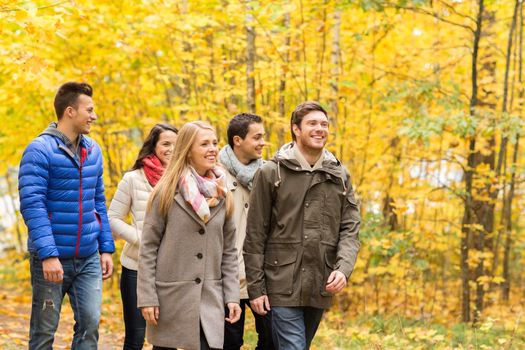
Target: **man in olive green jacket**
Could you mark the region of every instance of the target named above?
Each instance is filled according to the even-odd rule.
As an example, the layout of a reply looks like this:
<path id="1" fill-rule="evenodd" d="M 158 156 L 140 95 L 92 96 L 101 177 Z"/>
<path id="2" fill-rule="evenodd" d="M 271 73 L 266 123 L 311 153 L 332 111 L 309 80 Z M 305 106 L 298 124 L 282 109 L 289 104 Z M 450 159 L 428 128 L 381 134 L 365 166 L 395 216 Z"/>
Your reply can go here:
<path id="1" fill-rule="evenodd" d="M 328 120 L 326 112 L 318 102 L 306 102 L 296 107 L 292 114 L 291 123 L 293 142 L 282 147 L 271 161 L 265 163 L 255 177 L 253 189 L 251 195 L 246 238 L 244 245 L 244 255 L 249 297 L 253 310 L 262 315 L 271 310 L 274 344 L 278 350 L 301 350 L 308 349 L 321 320 L 324 309 L 330 307 L 332 296 L 344 288 L 354 267 L 360 245 L 358 239 L 360 216 L 348 172 L 332 154 L 324 148 L 328 135 Z"/>

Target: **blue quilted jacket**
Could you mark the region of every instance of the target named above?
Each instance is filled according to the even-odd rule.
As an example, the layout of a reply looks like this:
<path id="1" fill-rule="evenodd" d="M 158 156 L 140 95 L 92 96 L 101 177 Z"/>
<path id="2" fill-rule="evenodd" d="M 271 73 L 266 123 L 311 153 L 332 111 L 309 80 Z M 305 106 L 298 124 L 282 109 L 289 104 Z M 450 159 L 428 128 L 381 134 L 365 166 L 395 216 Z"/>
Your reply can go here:
<path id="1" fill-rule="evenodd" d="M 115 249 L 106 211 L 103 178 L 103 157 L 99 146 L 90 138 L 81 135 L 79 154 L 74 154 L 67 146 L 56 130 L 47 130 L 28 145 L 23 154 L 19 174 L 19 188 L 21 212 L 28 228 L 28 251 L 37 253 L 41 260 L 51 257 L 69 258 L 89 256 L 97 251 L 101 253 L 112 253 Z"/>

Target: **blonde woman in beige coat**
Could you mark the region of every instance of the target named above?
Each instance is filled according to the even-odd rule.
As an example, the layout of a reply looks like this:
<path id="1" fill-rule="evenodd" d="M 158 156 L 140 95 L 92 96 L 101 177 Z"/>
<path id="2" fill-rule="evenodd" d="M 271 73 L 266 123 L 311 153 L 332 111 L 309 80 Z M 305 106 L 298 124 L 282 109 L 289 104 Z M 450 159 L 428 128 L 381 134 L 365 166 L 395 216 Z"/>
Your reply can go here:
<path id="1" fill-rule="evenodd" d="M 224 171 L 216 165 L 218 153 L 216 133 L 212 127 L 202 122 L 189 122 L 181 128 L 175 147 L 172 161 L 151 196 L 145 219 L 139 256 L 138 279 L 138 304 L 147 323 L 147 338 L 155 350 L 181 348 L 189 350 L 196 349 L 221 349 L 223 345 L 224 321 L 235 323 L 240 316 L 237 252 L 235 245 L 235 227 L 232 216 L 232 198 L 226 187 Z"/>
<path id="2" fill-rule="evenodd" d="M 154 126 L 150 131 L 140 150 L 132 170 L 125 174 L 119 184 L 108 211 L 109 220 L 112 232 L 116 239 L 122 239 L 126 241 L 120 259 L 122 266 L 122 271 L 120 283 L 125 331 L 123 350 L 138 350 L 142 349 L 145 337 L 146 322 L 137 306 L 137 280 L 138 254 L 147 203 L 150 195 L 165 169 L 171 158 L 177 135 L 178 130 L 171 125 L 162 123 Z M 127 219 L 130 213 L 132 221 L 130 225 Z"/>

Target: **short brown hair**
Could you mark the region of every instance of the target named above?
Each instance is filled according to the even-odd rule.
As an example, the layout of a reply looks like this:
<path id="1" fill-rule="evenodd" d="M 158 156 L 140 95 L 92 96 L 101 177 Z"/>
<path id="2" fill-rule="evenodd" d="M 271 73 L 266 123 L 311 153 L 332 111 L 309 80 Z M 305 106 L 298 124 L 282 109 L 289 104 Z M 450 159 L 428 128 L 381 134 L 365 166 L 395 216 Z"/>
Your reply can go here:
<path id="1" fill-rule="evenodd" d="M 297 125 L 300 129 L 301 123 L 304 117 L 311 112 L 315 111 L 319 111 L 325 114 L 328 119 L 327 111 L 322 107 L 320 103 L 316 101 L 307 101 L 300 104 L 296 107 L 292 113 L 291 118 L 290 125 L 292 138 L 295 142 L 296 138 L 293 132 L 293 124 Z"/>
<path id="2" fill-rule="evenodd" d="M 61 86 L 58 90 L 54 100 L 54 104 L 55 112 L 59 121 L 62 117 L 66 108 L 70 106 L 76 108 L 78 107 L 77 102 L 79 95 L 86 95 L 92 98 L 93 92 L 92 88 L 88 83 L 67 82 Z"/>
<path id="3" fill-rule="evenodd" d="M 229 122 L 227 131 L 228 143 L 233 150 L 234 144 L 233 140 L 234 136 L 240 136 L 244 140 L 248 132 L 249 126 L 254 123 L 261 123 L 263 122 L 261 117 L 257 115 L 248 113 L 241 113 L 234 116 Z"/>

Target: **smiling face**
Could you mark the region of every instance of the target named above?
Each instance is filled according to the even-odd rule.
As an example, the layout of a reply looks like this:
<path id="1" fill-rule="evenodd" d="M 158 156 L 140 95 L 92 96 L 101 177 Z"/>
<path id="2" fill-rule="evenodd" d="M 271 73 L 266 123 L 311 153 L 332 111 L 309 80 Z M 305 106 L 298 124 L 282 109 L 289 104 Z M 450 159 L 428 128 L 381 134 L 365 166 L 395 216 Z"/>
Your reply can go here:
<path id="1" fill-rule="evenodd" d="M 165 168 L 168 165 L 172 155 L 175 143 L 177 138 L 177 134 L 170 130 L 166 130 L 161 133 L 155 147 L 155 154 Z"/>
<path id="2" fill-rule="evenodd" d="M 218 143 L 216 135 L 214 131 L 209 129 L 200 129 L 197 134 L 189 152 L 189 162 L 191 166 L 193 166 L 199 175 L 204 176 L 207 171 L 215 167 L 217 161 L 218 149 L 217 145 Z"/>
<path id="3" fill-rule="evenodd" d="M 256 159 L 260 159 L 262 156 L 262 151 L 265 144 L 264 135 L 265 137 L 265 132 L 264 127 L 262 123 L 251 123 L 248 127 L 248 131 L 244 139 L 239 136 L 234 136 L 233 140 L 234 144 L 233 150 L 239 160 L 245 165 Z"/>
<path id="4" fill-rule="evenodd" d="M 324 147 L 327 141 L 329 124 L 326 115 L 320 111 L 312 111 L 303 117 L 300 126 L 295 124 L 291 127 L 296 138 L 297 144 L 303 149 L 315 152 L 321 151 Z"/>
<path id="5" fill-rule="evenodd" d="M 76 134 L 89 134 L 91 125 L 97 118 L 97 116 L 94 111 L 94 106 L 93 101 L 91 97 L 83 94 L 80 94 L 77 99 L 76 108 L 72 106 L 67 107 L 65 113 L 70 119 L 73 130 Z"/>

